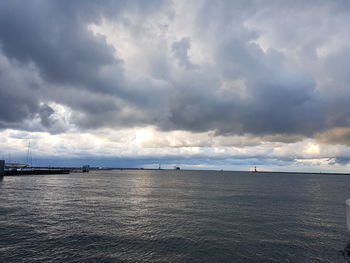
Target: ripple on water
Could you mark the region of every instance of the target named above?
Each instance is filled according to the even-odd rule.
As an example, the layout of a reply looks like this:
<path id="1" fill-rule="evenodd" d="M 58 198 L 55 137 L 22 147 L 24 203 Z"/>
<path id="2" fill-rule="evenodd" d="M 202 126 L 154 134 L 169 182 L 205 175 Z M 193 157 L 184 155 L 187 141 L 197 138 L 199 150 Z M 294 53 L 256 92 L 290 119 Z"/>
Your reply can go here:
<path id="1" fill-rule="evenodd" d="M 339 176 L 265 174 L 250 177 L 250 173 L 237 172 L 163 171 L 100 171 L 87 174 L 10 177 L 5 177 L 0 186 L 0 257 L 3 262 L 219 262 L 347 262 L 347 243 L 350 239 L 346 231 L 344 217 L 344 200 L 349 196 L 350 176 Z"/>

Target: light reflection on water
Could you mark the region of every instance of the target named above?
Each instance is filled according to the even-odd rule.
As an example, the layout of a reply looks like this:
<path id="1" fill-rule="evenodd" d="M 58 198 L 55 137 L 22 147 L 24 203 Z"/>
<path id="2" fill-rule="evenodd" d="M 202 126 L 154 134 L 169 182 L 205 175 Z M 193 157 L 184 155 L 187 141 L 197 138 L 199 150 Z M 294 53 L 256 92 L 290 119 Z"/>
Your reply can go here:
<path id="1" fill-rule="evenodd" d="M 350 195 L 350 176 L 259 174 L 237 172 L 163 171 L 105 171 L 82 174 L 13 177 L 5 177 L 0 184 L 0 262 L 217 262 L 347 262 L 347 244 L 350 240 L 350 236 L 346 231 L 344 202 Z"/>

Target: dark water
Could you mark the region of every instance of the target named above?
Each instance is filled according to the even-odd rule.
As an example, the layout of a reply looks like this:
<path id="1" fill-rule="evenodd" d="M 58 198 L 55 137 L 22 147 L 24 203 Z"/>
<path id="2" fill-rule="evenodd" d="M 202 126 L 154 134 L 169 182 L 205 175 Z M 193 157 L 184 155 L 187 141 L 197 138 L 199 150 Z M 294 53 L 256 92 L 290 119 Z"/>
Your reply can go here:
<path id="1" fill-rule="evenodd" d="M 341 252 L 350 240 L 345 224 L 345 199 L 350 198 L 350 176 L 338 175 L 327 176 L 322 175 L 255 174 L 235 172 L 169 171 L 106 171 L 87 174 L 5 177 L 0 183 L 0 262 L 348 262 Z"/>

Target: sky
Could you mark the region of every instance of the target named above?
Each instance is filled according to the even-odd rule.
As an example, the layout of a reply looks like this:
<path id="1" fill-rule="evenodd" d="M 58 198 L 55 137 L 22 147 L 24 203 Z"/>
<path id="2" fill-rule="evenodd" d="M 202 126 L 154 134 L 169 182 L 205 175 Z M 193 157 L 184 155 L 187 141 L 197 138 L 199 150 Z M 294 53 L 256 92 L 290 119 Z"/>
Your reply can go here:
<path id="1" fill-rule="evenodd" d="M 90 164 L 96 166 L 157 168 L 160 162 L 163 168 L 209 169 L 252 170 L 255 165 L 261 170 L 285 171 L 350 172 L 350 28 L 350 2 L 345 0 L 325 1 L 238 0 L 234 1 L 184 0 L 169 1 L 151 0 L 146 1 L 40 0 L 25 1 L 1 0 L 0 5 L 0 157 L 8 161 L 25 162 L 30 140 L 33 163 L 37 165 L 74 165 Z"/>

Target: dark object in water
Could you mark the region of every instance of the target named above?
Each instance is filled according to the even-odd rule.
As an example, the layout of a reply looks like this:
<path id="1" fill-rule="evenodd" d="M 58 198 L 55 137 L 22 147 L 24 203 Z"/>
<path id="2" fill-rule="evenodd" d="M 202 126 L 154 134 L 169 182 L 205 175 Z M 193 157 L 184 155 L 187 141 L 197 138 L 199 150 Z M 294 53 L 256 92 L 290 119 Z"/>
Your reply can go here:
<path id="1" fill-rule="evenodd" d="M 350 262 L 350 242 L 348 242 L 345 247 L 344 250 L 339 251 L 340 253 L 344 258 L 345 260 L 346 258 L 347 262 Z"/>
<path id="2" fill-rule="evenodd" d="M 0 177 L 3 177 L 5 173 L 4 167 L 5 169 L 5 164 L 4 160 L 0 160 Z"/>
<path id="3" fill-rule="evenodd" d="M 88 172 L 89 172 L 90 168 L 90 166 L 88 165 L 84 165 L 82 168 L 82 172 L 85 172 L 83 173 Z"/>

